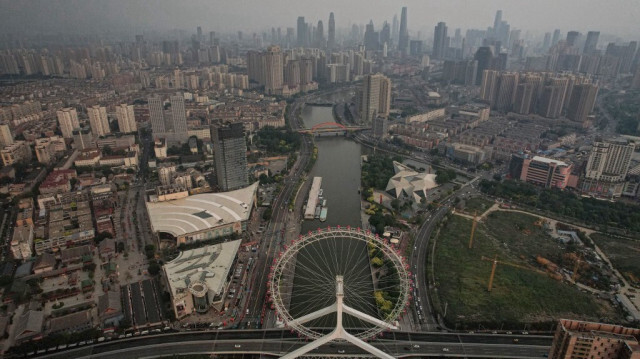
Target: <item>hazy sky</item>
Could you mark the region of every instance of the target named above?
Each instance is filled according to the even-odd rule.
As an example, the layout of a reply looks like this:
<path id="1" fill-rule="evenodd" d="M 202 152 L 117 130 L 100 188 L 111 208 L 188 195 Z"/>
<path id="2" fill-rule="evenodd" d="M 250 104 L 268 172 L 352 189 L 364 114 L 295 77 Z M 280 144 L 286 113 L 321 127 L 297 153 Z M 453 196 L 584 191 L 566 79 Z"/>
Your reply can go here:
<path id="1" fill-rule="evenodd" d="M 409 29 L 413 32 L 426 29 L 430 32 L 438 21 L 445 21 L 451 29 L 458 27 L 483 29 L 492 25 L 496 9 L 503 9 L 503 19 L 509 22 L 513 28 L 542 32 L 560 28 L 564 34 L 569 30 L 587 31 L 592 30 L 615 34 L 628 38 L 636 38 L 640 31 L 640 0 L 407 0 L 403 1 L 365 0 L 0 0 L 0 31 L 4 33 L 21 31 L 98 33 L 107 31 L 137 33 L 147 30 L 174 29 L 194 29 L 198 24 L 206 31 L 258 31 L 272 27 L 295 27 L 297 17 L 301 15 L 314 24 L 323 19 L 326 31 L 329 12 L 334 11 L 336 18 L 336 27 L 341 28 L 353 23 L 366 23 L 372 18 L 377 25 L 384 20 L 391 21 L 394 14 L 399 14 L 402 6 L 407 6 L 409 15 Z"/>

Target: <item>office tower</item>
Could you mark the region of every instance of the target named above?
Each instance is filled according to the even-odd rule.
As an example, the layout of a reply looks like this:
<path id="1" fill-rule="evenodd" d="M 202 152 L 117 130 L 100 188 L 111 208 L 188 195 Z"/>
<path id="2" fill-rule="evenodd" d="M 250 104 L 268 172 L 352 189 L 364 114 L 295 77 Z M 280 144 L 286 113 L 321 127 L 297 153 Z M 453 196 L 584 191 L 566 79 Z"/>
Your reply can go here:
<path id="1" fill-rule="evenodd" d="M 203 35 L 201 26 L 198 26 L 197 29 L 197 37 L 196 37 L 199 42 L 203 41 Z"/>
<path id="2" fill-rule="evenodd" d="M 305 23 L 305 19 L 303 16 L 299 16 L 297 20 L 297 46 L 302 47 L 306 47 L 307 45 L 307 24 Z"/>
<path id="3" fill-rule="evenodd" d="M 323 23 L 320 19 L 317 24 L 315 35 L 314 43 L 316 47 L 321 48 L 323 48 L 325 44 L 324 32 Z"/>
<path id="4" fill-rule="evenodd" d="M 532 106 L 535 87 L 533 83 L 520 83 L 517 87 L 513 109 L 514 112 L 525 115 L 528 115 Z"/>
<path id="5" fill-rule="evenodd" d="M 516 72 L 503 72 L 499 74 L 498 86 L 498 90 L 496 96 L 495 107 L 498 111 L 505 112 L 509 112 L 514 102 L 515 96 L 519 78 L 519 74 Z"/>
<path id="6" fill-rule="evenodd" d="M 492 69 L 493 53 L 491 47 L 487 46 L 482 46 L 484 47 L 479 47 L 474 56 L 474 60 L 477 61 L 477 76 L 475 84 L 480 85 L 482 82 L 484 70 Z"/>
<path id="7" fill-rule="evenodd" d="M 552 46 L 558 43 L 560 39 L 561 34 L 559 29 L 555 29 L 553 33 L 552 41 L 551 46 Z"/>
<path id="8" fill-rule="evenodd" d="M 498 85 L 499 76 L 499 72 L 494 70 L 484 70 L 482 74 L 482 78 L 480 92 L 480 98 L 485 101 L 489 103 L 491 107 L 494 107 Z"/>
<path id="9" fill-rule="evenodd" d="M 584 54 L 592 54 L 596 52 L 596 49 L 600 33 L 599 31 L 589 31 L 586 39 L 583 51 Z"/>
<path id="10" fill-rule="evenodd" d="M 399 33 L 399 37 L 398 48 L 403 55 L 407 55 L 409 48 L 409 38 L 407 24 L 407 7 L 402 7 L 400 24 Z"/>
<path id="11" fill-rule="evenodd" d="M 87 108 L 88 115 L 91 128 L 93 134 L 99 137 L 104 136 L 110 133 L 109 121 L 107 116 L 106 107 L 96 105 L 91 107 Z"/>
<path id="12" fill-rule="evenodd" d="M 576 31 L 569 31 L 567 34 L 566 41 L 568 46 L 573 46 L 577 45 L 578 40 L 580 35 L 580 33 Z"/>
<path id="13" fill-rule="evenodd" d="M 399 23 L 398 21 L 397 14 L 394 14 L 393 21 L 392 19 L 391 37 L 393 44 L 397 44 L 398 42 Z"/>
<path id="14" fill-rule="evenodd" d="M 162 99 L 158 96 L 148 97 L 148 102 L 149 114 L 152 130 L 153 136 L 163 136 L 166 132 L 166 128 L 164 118 L 164 108 Z"/>
<path id="15" fill-rule="evenodd" d="M 57 117 L 63 138 L 68 139 L 73 137 L 73 130 L 79 127 L 78 115 L 76 109 L 72 108 L 64 108 L 57 111 Z"/>
<path id="16" fill-rule="evenodd" d="M 133 105 L 122 104 L 116 107 L 116 114 L 119 130 L 122 133 L 129 133 L 137 131 L 137 129 L 133 107 Z"/>
<path id="17" fill-rule="evenodd" d="M 186 113 L 184 101 L 184 96 L 181 94 L 170 96 L 172 125 L 173 131 L 176 135 L 175 139 L 182 142 L 188 140 L 188 133 L 186 119 Z"/>
<path id="18" fill-rule="evenodd" d="M 247 156 L 246 158 L 247 149 L 244 134 L 244 128 L 242 123 L 235 123 L 220 127 L 211 126 L 211 137 L 214 144 L 216 174 L 218 185 L 222 191 L 227 191 L 245 187 L 248 183 Z"/>
<path id="19" fill-rule="evenodd" d="M 283 88 L 283 57 L 279 46 L 268 46 L 266 53 L 264 54 L 265 72 L 265 91 L 269 94 L 274 94 L 278 90 Z"/>
<path id="20" fill-rule="evenodd" d="M 447 31 L 447 25 L 443 22 L 439 22 L 434 30 L 434 35 L 433 50 L 432 57 L 436 59 L 443 59 L 445 56 L 446 47 Z"/>
<path id="21" fill-rule="evenodd" d="M 599 359 L 610 358 L 637 358 L 640 348 L 637 337 L 640 337 L 640 329 L 623 327 L 618 325 L 590 322 L 562 319 L 556 330 L 548 358 L 553 359 L 588 358 L 595 358 Z"/>
<path id="22" fill-rule="evenodd" d="M 419 56 L 423 54 L 423 41 L 419 40 L 410 40 L 410 55 L 413 56 Z"/>
<path id="23" fill-rule="evenodd" d="M 379 37 L 378 33 L 374 31 L 374 26 L 372 21 L 370 21 L 370 23 L 366 25 L 366 28 L 364 36 L 364 45 L 366 50 L 376 51 L 378 50 L 379 42 Z"/>
<path id="24" fill-rule="evenodd" d="M 547 32 L 546 34 L 545 32 L 542 49 L 545 53 L 550 48 L 551 44 L 551 33 Z"/>
<path id="25" fill-rule="evenodd" d="M 8 125 L 9 124 L 0 124 L 0 148 L 4 148 L 6 146 L 12 145 L 14 142 L 13 136 L 10 129 Z"/>
<path id="26" fill-rule="evenodd" d="M 587 120 L 589 115 L 593 109 L 598 91 L 598 86 L 593 84 L 581 84 L 573 87 L 573 90 L 567 112 L 567 116 L 570 120 L 582 123 L 584 127 L 587 126 Z"/>
<path id="27" fill-rule="evenodd" d="M 215 43 L 215 37 L 216 35 L 215 31 L 210 31 L 209 34 L 209 41 L 210 45 L 214 45 Z"/>
<path id="28" fill-rule="evenodd" d="M 366 124 L 372 124 L 374 119 L 379 116 L 381 117 L 385 117 L 389 116 L 391 95 L 391 84 L 390 79 L 381 74 L 376 74 L 374 75 L 367 75 L 364 77 L 360 95 L 359 108 L 361 120 Z"/>
<path id="29" fill-rule="evenodd" d="M 331 12 L 329 17 L 328 30 L 328 38 L 327 47 L 330 49 L 334 49 L 336 44 L 335 43 L 335 21 L 334 14 L 335 13 Z"/>

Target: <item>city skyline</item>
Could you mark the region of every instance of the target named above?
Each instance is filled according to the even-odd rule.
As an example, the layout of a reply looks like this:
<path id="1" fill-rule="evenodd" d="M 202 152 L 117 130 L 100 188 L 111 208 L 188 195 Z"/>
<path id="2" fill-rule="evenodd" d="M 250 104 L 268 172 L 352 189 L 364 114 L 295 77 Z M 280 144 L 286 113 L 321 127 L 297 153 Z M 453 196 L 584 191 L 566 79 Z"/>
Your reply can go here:
<path id="1" fill-rule="evenodd" d="M 335 14 L 336 28 L 343 29 L 355 24 L 365 24 L 372 20 L 377 24 L 391 20 L 395 14 L 399 16 L 402 6 L 408 6 L 408 27 L 413 38 L 420 30 L 425 36 L 439 21 L 446 22 L 450 28 L 469 28 L 484 29 L 492 25 L 496 10 L 503 10 L 503 16 L 516 28 L 541 34 L 559 28 L 565 33 L 571 30 L 581 31 L 598 30 L 604 35 L 615 35 L 624 38 L 631 37 L 640 30 L 636 20 L 640 10 L 629 0 L 617 0 L 605 3 L 592 0 L 566 0 L 559 3 L 549 0 L 538 1 L 534 4 L 517 1 L 495 0 L 488 4 L 464 0 L 429 3 L 409 0 L 403 2 L 381 3 L 376 6 L 368 6 L 361 0 L 346 3 L 333 0 L 320 3 L 290 1 L 267 2 L 268 6 L 259 6 L 247 1 L 228 3 L 217 1 L 191 1 L 175 3 L 167 0 L 153 1 L 157 11 L 149 11 L 149 3 L 138 1 L 110 0 L 104 1 L 74 1 L 68 0 L 17 2 L 2 0 L 0 4 L 0 31 L 7 33 L 23 32 L 28 33 L 43 33 L 52 32 L 93 34 L 97 33 L 130 34 L 156 30 L 189 29 L 201 26 L 206 31 L 232 32 L 238 30 L 259 32 L 272 27 L 295 27 L 297 16 L 305 16 L 307 21 L 315 24 L 319 19 L 327 23 L 330 11 Z"/>

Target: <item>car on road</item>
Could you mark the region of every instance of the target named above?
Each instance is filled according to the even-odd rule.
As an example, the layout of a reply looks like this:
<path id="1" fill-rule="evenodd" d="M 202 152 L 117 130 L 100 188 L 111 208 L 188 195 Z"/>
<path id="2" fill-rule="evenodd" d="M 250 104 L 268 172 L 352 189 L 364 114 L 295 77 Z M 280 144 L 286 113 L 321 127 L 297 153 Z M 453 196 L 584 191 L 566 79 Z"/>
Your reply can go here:
<path id="1" fill-rule="evenodd" d="M 241 345 L 240 344 L 236 344 L 235 343 L 234 348 L 241 348 Z"/>
<path id="2" fill-rule="evenodd" d="M 340 354 L 344 354 L 345 352 L 345 350 L 341 349 L 340 348 L 337 352 Z"/>
<path id="3" fill-rule="evenodd" d="M 447 347 L 441 349 L 443 350 L 441 351 L 445 352 L 449 352 L 449 348 L 445 348 Z"/>

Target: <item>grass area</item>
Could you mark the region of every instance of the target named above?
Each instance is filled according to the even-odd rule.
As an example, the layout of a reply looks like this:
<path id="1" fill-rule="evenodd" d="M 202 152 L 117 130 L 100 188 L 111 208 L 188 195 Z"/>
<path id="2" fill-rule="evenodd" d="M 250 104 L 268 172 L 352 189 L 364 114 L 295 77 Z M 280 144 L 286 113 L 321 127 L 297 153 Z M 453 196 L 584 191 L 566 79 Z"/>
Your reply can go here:
<path id="1" fill-rule="evenodd" d="M 502 250 L 514 257 L 525 258 L 533 263 L 537 254 L 557 263 L 563 251 L 563 246 L 561 245 L 548 234 L 543 224 L 537 217 L 521 213 L 513 212 L 501 212 L 497 211 L 489 214 L 487 219 L 479 226 L 480 230 L 487 233 L 502 244 Z"/>
<path id="2" fill-rule="evenodd" d="M 490 208 L 494 203 L 494 202 L 485 199 L 480 197 L 475 197 L 469 199 L 465 201 L 465 205 L 464 210 L 466 213 L 473 214 L 476 210 L 478 215 L 480 215 Z"/>
<path id="3" fill-rule="evenodd" d="M 640 285 L 640 262 L 638 258 L 640 255 L 640 241 L 626 238 L 613 237 L 597 233 L 589 235 L 592 239 L 607 256 L 610 260 L 613 266 L 628 280 L 635 285 Z"/>
<path id="4" fill-rule="evenodd" d="M 557 281 L 545 275 L 534 272 L 499 264 L 497 268 L 492 292 L 486 291 L 492 263 L 481 259 L 482 256 L 493 258 L 497 253 L 499 260 L 529 267 L 530 257 L 538 253 L 540 233 L 534 227 L 528 236 L 518 236 L 519 226 L 525 226 L 533 217 L 508 213 L 499 213 L 489 218 L 486 224 L 481 224 L 474 240 L 474 250 L 467 249 L 471 220 L 454 215 L 444 225 L 437 240 L 435 261 L 436 281 L 440 303 L 448 303 L 446 321 L 451 328 L 477 328 L 479 324 L 486 328 L 522 328 L 522 323 L 538 324 L 542 329 L 549 329 L 552 321 L 562 317 L 593 320 L 616 320 L 620 319 L 615 310 L 605 302 L 580 291 L 571 285 Z"/>

